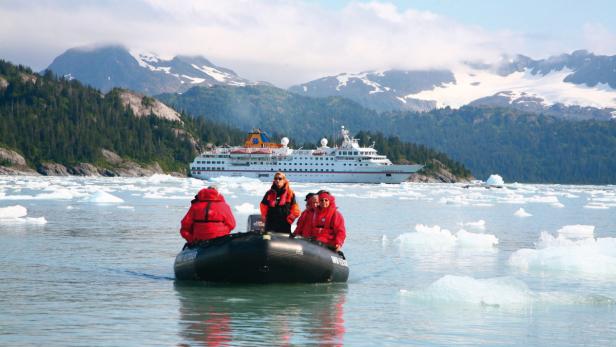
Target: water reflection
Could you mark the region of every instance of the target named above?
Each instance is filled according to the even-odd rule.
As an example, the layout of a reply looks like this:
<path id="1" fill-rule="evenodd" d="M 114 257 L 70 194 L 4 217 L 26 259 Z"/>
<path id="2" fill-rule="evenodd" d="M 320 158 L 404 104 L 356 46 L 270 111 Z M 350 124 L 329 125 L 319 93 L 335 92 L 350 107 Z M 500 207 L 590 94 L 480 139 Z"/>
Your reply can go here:
<path id="1" fill-rule="evenodd" d="M 296 285 L 238 286 L 216 285 L 197 283 L 184 283 L 176 282 L 175 289 L 180 302 L 180 335 L 184 346 L 215 346 L 296 345 L 312 344 L 322 346 L 342 346 L 345 331 L 344 320 L 344 307 L 347 289 L 346 284 Z"/>

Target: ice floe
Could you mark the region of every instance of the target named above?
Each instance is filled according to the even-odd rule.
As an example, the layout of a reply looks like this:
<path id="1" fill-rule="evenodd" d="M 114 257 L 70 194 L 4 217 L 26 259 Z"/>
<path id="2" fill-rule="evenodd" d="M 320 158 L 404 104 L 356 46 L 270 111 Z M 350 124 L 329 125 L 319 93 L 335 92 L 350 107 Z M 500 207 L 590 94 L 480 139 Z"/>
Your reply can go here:
<path id="1" fill-rule="evenodd" d="M 465 276 L 445 275 L 424 289 L 414 290 L 400 289 L 400 296 L 419 302 L 440 305 L 462 304 L 500 308 L 517 308 L 537 304 L 564 305 L 584 304 L 595 305 L 611 305 L 615 303 L 614 299 L 601 295 L 583 295 L 561 292 L 536 292 L 531 290 L 523 281 L 511 276 L 481 279 Z"/>
<path id="2" fill-rule="evenodd" d="M 546 232 L 542 232 L 535 249 L 521 249 L 513 253 L 509 259 L 509 265 L 523 271 L 560 273 L 574 276 L 597 275 L 610 279 L 616 279 L 616 238 L 594 238 L 594 226 L 582 225 L 568 225 L 558 230 L 558 237 Z"/>
<path id="3" fill-rule="evenodd" d="M 13 224 L 22 223 L 43 225 L 47 223 L 47 220 L 43 217 L 34 218 L 32 217 L 26 217 L 28 213 L 26 207 L 19 205 L 11 206 L 0 208 L 0 224 Z"/>
<path id="4" fill-rule="evenodd" d="M 100 190 L 91 195 L 87 200 L 91 202 L 98 203 L 120 203 L 124 202 L 124 200 L 111 194 Z"/>
<path id="5" fill-rule="evenodd" d="M 529 213 L 522 208 L 519 208 L 518 210 L 514 212 L 514 215 L 517 217 L 523 218 L 532 216 L 533 215 Z"/>
<path id="6" fill-rule="evenodd" d="M 469 232 L 463 229 L 459 230 L 454 236 L 449 230 L 443 229 L 437 225 L 431 227 L 421 224 L 415 225 L 415 232 L 406 233 L 399 236 L 394 240 L 400 243 L 400 247 L 407 247 L 423 249 L 438 250 L 449 249 L 454 247 L 469 248 L 491 248 L 499 243 L 495 235 L 487 234 Z"/>
<path id="7" fill-rule="evenodd" d="M 500 186 L 504 185 L 504 181 L 502 177 L 500 175 L 496 174 L 491 174 L 493 175 L 490 175 L 486 182 L 487 185 L 492 186 Z"/>
<path id="8" fill-rule="evenodd" d="M 458 225 L 464 228 L 465 227 L 469 229 L 480 230 L 485 230 L 486 228 L 486 224 L 485 220 L 481 219 L 481 220 L 470 222 L 462 222 L 458 223 Z"/>

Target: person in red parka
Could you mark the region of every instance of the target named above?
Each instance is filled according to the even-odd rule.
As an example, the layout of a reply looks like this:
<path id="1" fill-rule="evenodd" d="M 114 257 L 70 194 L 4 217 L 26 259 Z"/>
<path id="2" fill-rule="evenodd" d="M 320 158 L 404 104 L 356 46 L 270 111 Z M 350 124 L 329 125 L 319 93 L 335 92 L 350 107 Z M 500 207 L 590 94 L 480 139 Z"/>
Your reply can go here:
<path id="1" fill-rule="evenodd" d="M 315 213 L 315 218 L 313 219 L 311 231 L 309 237 L 324 244 L 326 246 L 336 252 L 340 251 L 345 240 L 346 234 L 344 219 L 342 215 L 337 209 L 334 196 L 326 191 L 321 191 L 318 193 L 319 201 L 319 206 Z"/>
<path id="2" fill-rule="evenodd" d="M 312 222 L 315 216 L 315 213 L 319 205 L 319 201 L 318 194 L 312 193 L 308 193 L 305 198 L 306 203 L 306 207 L 299 217 L 297 222 L 297 226 L 293 233 L 293 237 L 298 236 L 308 238 L 311 232 Z"/>
<path id="3" fill-rule="evenodd" d="M 293 191 L 290 187 L 289 182 L 283 172 L 278 172 L 274 175 L 274 179 L 271 188 L 264 196 L 260 204 L 260 210 L 263 221 L 265 225 L 265 231 L 271 231 L 281 233 L 291 234 L 291 225 L 300 214 L 300 209 L 295 199 L 295 195 Z"/>
<path id="4" fill-rule="evenodd" d="M 201 189 L 191 202 L 191 206 L 181 222 L 181 227 L 180 234 L 186 240 L 189 245 L 199 241 L 208 240 L 229 234 L 236 227 L 236 222 L 229 206 L 225 201 L 223 196 L 219 193 L 215 187 L 211 186 L 207 188 Z"/>

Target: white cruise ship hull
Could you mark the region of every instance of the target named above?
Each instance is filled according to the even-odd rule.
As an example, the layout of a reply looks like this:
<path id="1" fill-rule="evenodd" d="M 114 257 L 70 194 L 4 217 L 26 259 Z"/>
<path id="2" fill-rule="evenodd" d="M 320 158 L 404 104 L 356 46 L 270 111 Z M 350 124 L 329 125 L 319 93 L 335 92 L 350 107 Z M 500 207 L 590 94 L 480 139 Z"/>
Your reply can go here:
<path id="1" fill-rule="evenodd" d="M 341 134 L 344 142 L 338 147 L 327 147 L 327 139 L 321 139 L 321 147 L 313 150 L 299 149 L 295 150 L 288 147 L 289 140 L 282 137 L 280 145 L 272 145 L 264 133 L 257 129 L 248 134 L 244 146 L 228 147 L 216 147 L 207 151 L 196 157 L 190 167 L 190 173 L 192 177 L 208 180 L 219 177 L 243 177 L 256 178 L 263 181 L 272 181 L 276 172 L 284 172 L 287 178 L 293 182 L 342 183 L 387 183 L 396 184 L 408 180 L 410 175 L 422 169 L 423 165 L 395 165 L 386 156 L 378 154 L 377 150 L 371 147 L 360 147 L 357 140 L 350 137 L 348 131 L 342 127 Z"/>
<path id="2" fill-rule="evenodd" d="M 397 184 L 406 181 L 414 173 L 421 169 L 423 165 L 404 165 L 404 171 L 392 170 L 341 172 L 302 172 L 284 171 L 287 178 L 292 182 L 336 183 L 382 183 Z M 220 171 L 206 171 L 199 173 L 192 173 L 193 177 L 207 180 L 219 177 L 244 177 L 255 178 L 264 181 L 271 182 L 276 171 L 254 170 L 222 170 Z"/>

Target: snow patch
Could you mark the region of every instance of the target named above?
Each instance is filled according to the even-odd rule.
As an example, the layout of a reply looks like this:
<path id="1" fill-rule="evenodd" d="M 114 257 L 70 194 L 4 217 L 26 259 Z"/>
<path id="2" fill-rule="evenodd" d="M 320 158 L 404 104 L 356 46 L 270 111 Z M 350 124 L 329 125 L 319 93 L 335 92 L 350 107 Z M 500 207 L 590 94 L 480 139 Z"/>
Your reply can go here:
<path id="1" fill-rule="evenodd" d="M 458 108 L 480 98 L 494 95 L 500 92 L 509 92 L 519 96 L 523 93 L 543 99 L 549 105 L 560 103 L 566 105 L 578 105 L 602 108 L 616 108 L 616 97 L 615 90 L 604 84 L 599 84 L 593 87 L 564 82 L 565 78 L 574 71 L 566 68 L 558 71 L 553 71 L 545 75 L 539 74 L 533 74 L 528 69 L 502 76 L 488 70 L 475 69 L 465 66 L 458 71 L 454 72 L 455 82 L 447 83 L 429 90 L 405 96 L 405 98 L 411 98 L 436 101 L 439 108 L 447 106 Z M 477 80 L 482 82 L 476 85 Z"/>

